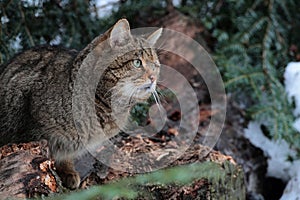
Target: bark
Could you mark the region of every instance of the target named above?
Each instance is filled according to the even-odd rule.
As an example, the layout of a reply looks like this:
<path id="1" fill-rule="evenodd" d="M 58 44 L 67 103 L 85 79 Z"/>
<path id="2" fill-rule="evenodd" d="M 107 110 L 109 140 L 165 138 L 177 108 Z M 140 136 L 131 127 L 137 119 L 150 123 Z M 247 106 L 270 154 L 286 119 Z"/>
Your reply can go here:
<path id="1" fill-rule="evenodd" d="M 0 148 L 0 177 L 1 181 L 0 194 L 0 199 L 15 198 L 23 198 L 38 197 L 43 195 L 47 195 L 58 192 L 61 187 L 59 179 L 55 172 L 53 161 L 47 156 L 48 148 L 45 141 L 33 142 L 16 145 L 17 144 L 7 145 Z M 179 159 L 172 163 L 170 167 L 198 162 L 202 163 L 208 161 L 218 163 L 220 170 L 225 170 L 227 176 L 222 180 L 211 180 L 198 174 L 194 175 L 199 178 L 193 182 L 183 185 L 174 184 L 170 185 L 150 184 L 152 185 L 141 186 L 142 190 L 148 191 L 149 196 L 140 196 L 139 199 L 207 199 L 245 199 L 245 194 L 244 177 L 243 172 L 230 156 L 226 156 L 216 151 L 212 151 L 208 148 L 199 144 L 191 146 Z M 83 182 L 81 186 L 83 188 L 96 184 L 108 184 L 121 178 L 125 178 L 129 176 L 133 176 L 137 175 L 124 172 L 118 171 L 108 167 L 99 166 L 99 162 L 90 158 L 86 157 L 80 161 L 90 160 L 90 164 L 88 168 L 82 165 L 81 171 L 87 170 L 91 172 Z M 127 162 L 131 162 L 129 159 Z"/>
<path id="2" fill-rule="evenodd" d="M 40 196 L 44 194 L 49 194 L 58 191 L 56 174 L 52 172 L 53 162 L 47 157 L 47 146 L 45 141 L 39 142 L 33 142 L 20 144 L 16 144 L 6 145 L 0 148 L 0 178 L 1 182 L 0 189 L 0 199 L 5 199 L 9 197 L 18 198 L 22 198 Z"/>

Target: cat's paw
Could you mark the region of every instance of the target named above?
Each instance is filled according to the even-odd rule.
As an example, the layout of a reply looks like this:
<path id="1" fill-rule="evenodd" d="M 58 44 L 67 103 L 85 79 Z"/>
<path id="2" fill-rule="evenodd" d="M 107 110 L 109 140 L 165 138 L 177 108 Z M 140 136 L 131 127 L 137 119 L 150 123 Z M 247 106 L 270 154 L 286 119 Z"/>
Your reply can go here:
<path id="1" fill-rule="evenodd" d="M 60 177 L 62 181 L 63 186 L 73 190 L 78 188 L 80 184 L 80 177 L 78 172 L 74 171 L 68 171 L 70 172 L 66 172 L 60 175 Z"/>
<path id="2" fill-rule="evenodd" d="M 80 183 L 80 177 L 79 173 L 75 170 L 73 163 L 71 160 L 62 160 L 64 161 L 56 162 L 55 161 L 55 165 L 58 175 L 59 175 L 62 182 L 62 185 L 65 187 L 73 190 L 79 187 Z"/>

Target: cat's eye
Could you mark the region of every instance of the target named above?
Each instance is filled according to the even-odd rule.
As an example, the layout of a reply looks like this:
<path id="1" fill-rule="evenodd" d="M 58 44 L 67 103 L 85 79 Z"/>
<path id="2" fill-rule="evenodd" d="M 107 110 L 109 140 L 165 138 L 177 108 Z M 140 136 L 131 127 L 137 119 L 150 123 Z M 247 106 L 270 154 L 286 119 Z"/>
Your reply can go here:
<path id="1" fill-rule="evenodd" d="M 133 60 L 133 66 L 136 68 L 140 68 L 142 65 L 142 63 L 140 59 L 137 59 Z"/>

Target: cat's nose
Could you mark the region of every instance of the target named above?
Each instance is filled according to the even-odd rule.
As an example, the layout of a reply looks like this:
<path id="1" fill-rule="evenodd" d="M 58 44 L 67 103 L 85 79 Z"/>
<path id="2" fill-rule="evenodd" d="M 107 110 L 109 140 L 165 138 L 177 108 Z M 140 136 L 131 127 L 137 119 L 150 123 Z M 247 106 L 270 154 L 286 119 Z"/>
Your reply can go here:
<path id="1" fill-rule="evenodd" d="M 149 75 L 149 78 L 152 84 L 155 80 L 155 76 L 153 75 Z"/>

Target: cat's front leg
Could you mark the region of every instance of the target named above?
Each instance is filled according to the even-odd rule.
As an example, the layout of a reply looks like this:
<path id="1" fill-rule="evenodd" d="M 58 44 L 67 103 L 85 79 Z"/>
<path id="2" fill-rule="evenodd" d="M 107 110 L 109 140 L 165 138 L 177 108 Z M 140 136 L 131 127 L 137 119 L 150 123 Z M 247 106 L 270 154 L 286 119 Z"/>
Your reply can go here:
<path id="1" fill-rule="evenodd" d="M 79 187 L 80 183 L 80 176 L 78 172 L 75 169 L 73 161 L 69 159 L 65 160 L 56 161 L 55 164 L 56 170 L 62 181 L 63 186 L 68 188 L 71 189 L 75 189 Z"/>
<path id="2" fill-rule="evenodd" d="M 48 133 L 43 136 L 48 142 L 49 149 L 50 153 L 50 157 L 55 160 L 55 166 L 57 173 L 61 179 L 63 186 L 70 189 L 75 189 L 79 187 L 80 183 L 80 175 L 75 169 L 73 159 L 78 156 L 82 149 L 81 140 L 76 139 L 79 137 L 73 127 L 65 125 L 64 127 L 56 126 L 50 132 L 48 126 L 43 126 L 48 129 L 39 131 L 41 132 Z M 67 133 L 64 129 L 68 130 Z"/>

